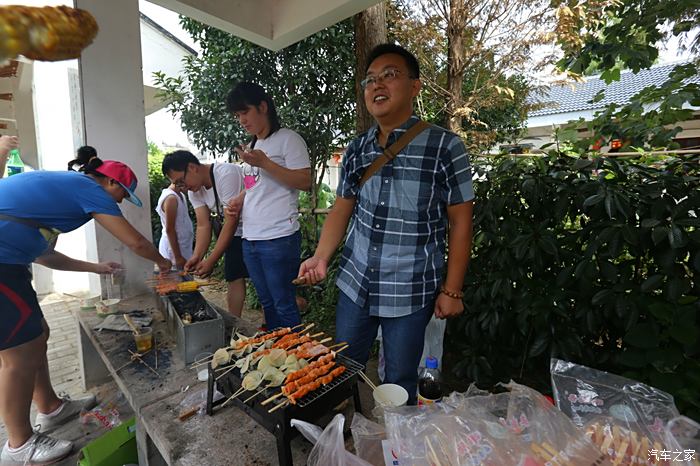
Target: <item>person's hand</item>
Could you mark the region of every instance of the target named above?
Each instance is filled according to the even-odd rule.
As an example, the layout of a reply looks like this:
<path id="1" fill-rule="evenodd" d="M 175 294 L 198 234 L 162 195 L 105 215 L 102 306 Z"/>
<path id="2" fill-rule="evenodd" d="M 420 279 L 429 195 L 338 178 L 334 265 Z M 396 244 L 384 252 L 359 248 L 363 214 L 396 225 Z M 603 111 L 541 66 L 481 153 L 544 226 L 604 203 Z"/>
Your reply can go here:
<path id="1" fill-rule="evenodd" d="M 248 150 L 242 147 L 236 147 L 235 150 L 242 160 L 252 166 L 261 167 L 269 160 L 266 154 L 262 151 L 258 149 Z"/>
<path id="2" fill-rule="evenodd" d="M 184 265 L 184 271 L 189 273 L 191 271 L 195 270 L 202 258 L 198 256 L 193 255 Z"/>
<path id="3" fill-rule="evenodd" d="M 93 272 L 99 274 L 112 274 L 121 272 L 123 270 L 121 264 L 114 262 L 102 262 L 100 263 L 95 263 Z"/>
<path id="4" fill-rule="evenodd" d="M 193 273 L 195 275 L 202 278 L 206 278 L 210 276 L 212 272 L 216 262 L 209 260 L 211 259 L 207 259 L 198 263 L 198 264 Z"/>
<path id="5" fill-rule="evenodd" d="M 18 147 L 18 138 L 15 136 L 9 136 L 5 135 L 0 137 L 0 158 L 8 155 L 11 150 Z"/>
<path id="6" fill-rule="evenodd" d="M 456 317 L 462 314 L 464 310 L 464 305 L 461 298 L 452 298 L 443 293 L 439 293 L 436 299 L 434 314 L 436 318 L 443 319 Z"/>
<path id="7" fill-rule="evenodd" d="M 181 255 L 176 257 L 175 258 L 175 267 L 179 270 L 184 270 L 187 260 L 182 256 Z"/>
<path id="8" fill-rule="evenodd" d="M 167 259 L 163 258 L 162 260 L 157 262 L 157 265 L 159 269 L 160 273 L 164 274 L 170 272 L 172 265 L 171 261 Z"/>
<path id="9" fill-rule="evenodd" d="M 297 278 L 295 281 L 296 284 L 311 285 L 317 284 L 325 279 L 327 275 L 327 260 L 313 256 L 312 258 L 308 259 L 301 264 Z"/>

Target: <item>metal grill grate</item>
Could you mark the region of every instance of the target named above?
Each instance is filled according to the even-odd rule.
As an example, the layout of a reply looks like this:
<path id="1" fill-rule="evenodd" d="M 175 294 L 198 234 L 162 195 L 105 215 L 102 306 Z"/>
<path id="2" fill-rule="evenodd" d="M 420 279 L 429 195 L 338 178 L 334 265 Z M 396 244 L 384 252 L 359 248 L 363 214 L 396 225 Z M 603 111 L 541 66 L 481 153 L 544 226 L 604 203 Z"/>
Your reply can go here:
<path id="1" fill-rule="evenodd" d="M 334 379 L 328 384 L 320 387 L 297 401 L 297 405 L 300 407 L 305 407 L 312 403 L 326 393 L 341 385 L 346 381 L 352 378 L 363 369 L 363 366 L 356 362 L 338 353 L 335 358 L 337 363 L 346 367 L 346 370 L 341 375 Z"/>

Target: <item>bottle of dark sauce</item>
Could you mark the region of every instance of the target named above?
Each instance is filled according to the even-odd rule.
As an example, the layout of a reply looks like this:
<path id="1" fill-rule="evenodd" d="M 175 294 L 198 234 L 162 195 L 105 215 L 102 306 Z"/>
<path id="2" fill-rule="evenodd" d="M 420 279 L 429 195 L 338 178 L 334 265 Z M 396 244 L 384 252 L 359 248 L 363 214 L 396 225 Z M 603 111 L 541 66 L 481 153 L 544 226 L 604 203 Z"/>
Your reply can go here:
<path id="1" fill-rule="evenodd" d="M 421 373 L 418 380 L 418 406 L 439 402 L 443 397 L 441 382 L 440 372 L 438 368 L 438 360 L 434 357 L 431 356 L 426 358 L 426 362 L 425 367 Z"/>

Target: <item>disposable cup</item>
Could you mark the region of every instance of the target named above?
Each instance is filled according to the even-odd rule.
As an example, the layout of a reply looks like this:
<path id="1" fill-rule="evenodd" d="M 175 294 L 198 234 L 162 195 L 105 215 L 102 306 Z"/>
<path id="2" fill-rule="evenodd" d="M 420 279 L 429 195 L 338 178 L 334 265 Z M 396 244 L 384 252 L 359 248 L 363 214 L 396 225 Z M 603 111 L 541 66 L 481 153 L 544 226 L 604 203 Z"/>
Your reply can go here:
<path id="1" fill-rule="evenodd" d="M 208 381 L 208 365 L 206 364 L 197 369 L 197 377 L 199 381 Z M 199 362 L 208 361 L 213 354 L 214 353 L 208 352 L 202 352 L 204 353 L 197 354 L 195 358 L 195 362 Z"/>
<path id="2" fill-rule="evenodd" d="M 384 407 L 397 407 L 406 405 L 408 398 L 408 393 L 402 386 L 395 384 L 383 384 L 378 386 L 373 392 L 373 397 L 376 405 Z"/>
<path id="3" fill-rule="evenodd" d="M 153 345 L 153 336 L 151 327 L 143 327 L 139 330 L 139 334 L 134 334 L 134 338 L 136 345 L 137 352 L 142 353 L 149 351 Z"/>

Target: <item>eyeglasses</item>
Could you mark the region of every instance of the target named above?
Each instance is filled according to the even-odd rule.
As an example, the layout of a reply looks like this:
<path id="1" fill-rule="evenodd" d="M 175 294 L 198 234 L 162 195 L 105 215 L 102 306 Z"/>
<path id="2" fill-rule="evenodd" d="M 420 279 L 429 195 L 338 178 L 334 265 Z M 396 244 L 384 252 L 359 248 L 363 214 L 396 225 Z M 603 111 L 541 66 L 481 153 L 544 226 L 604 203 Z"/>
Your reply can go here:
<path id="1" fill-rule="evenodd" d="M 396 79 L 398 75 L 402 73 L 402 71 L 398 69 L 394 68 L 388 68 L 376 75 L 369 75 L 359 83 L 363 89 L 367 89 L 370 85 L 375 86 L 379 82 L 390 82 Z"/>
<path id="2" fill-rule="evenodd" d="M 186 166 L 184 173 L 182 177 L 178 179 L 173 181 L 173 184 L 177 187 L 183 189 L 187 187 L 185 182 L 186 174 L 187 176 L 189 165 L 187 168 Z"/>

